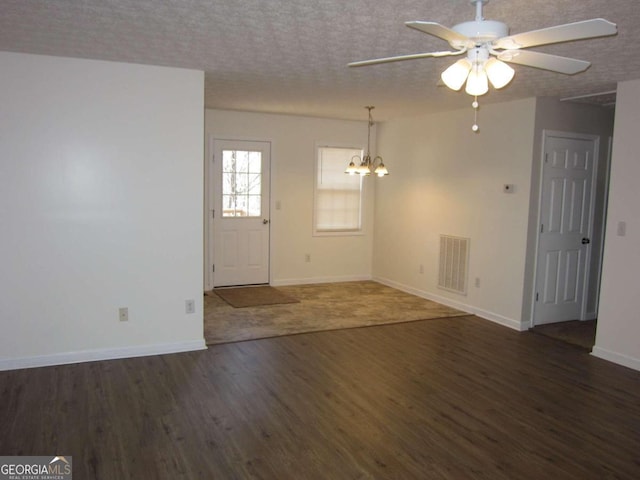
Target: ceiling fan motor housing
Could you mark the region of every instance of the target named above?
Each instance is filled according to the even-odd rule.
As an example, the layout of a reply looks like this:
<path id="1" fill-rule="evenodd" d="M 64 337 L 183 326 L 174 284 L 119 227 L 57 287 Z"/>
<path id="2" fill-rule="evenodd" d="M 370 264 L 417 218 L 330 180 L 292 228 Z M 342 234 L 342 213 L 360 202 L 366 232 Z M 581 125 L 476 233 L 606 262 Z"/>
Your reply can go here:
<path id="1" fill-rule="evenodd" d="M 461 41 L 455 40 L 450 41 L 451 46 L 458 49 L 466 47 L 470 48 L 484 44 L 509 35 L 509 28 L 505 23 L 497 21 L 486 20 L 462 22 L 451 29 L 460 34 L 473 40 L 474 44 L 469 45 Z"/>

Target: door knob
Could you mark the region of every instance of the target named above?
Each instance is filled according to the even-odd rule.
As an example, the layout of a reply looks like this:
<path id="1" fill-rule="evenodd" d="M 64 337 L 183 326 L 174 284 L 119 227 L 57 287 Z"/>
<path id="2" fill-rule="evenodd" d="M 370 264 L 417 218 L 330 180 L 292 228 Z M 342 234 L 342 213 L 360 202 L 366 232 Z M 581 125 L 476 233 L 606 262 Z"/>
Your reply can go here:
<path id="1" fill-rule="evenodd" d="M 262 223 L 264 224 L 268 224 L 269 222 L 269 220 L 267 219 L 263 219 Z"/>
<path id="2" fill-rule="evenodd" d="M 590 239 L 588 238 L 582 238 L 582 241 L 581 242 L 583 245 L 588 244 L 590 243 Z"/>

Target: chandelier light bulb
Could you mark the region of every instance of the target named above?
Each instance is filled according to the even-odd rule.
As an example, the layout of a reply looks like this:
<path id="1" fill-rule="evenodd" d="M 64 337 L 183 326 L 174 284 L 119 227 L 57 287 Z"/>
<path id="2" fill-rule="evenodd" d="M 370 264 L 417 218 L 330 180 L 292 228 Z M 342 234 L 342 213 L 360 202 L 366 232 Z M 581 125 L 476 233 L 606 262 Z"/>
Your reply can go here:
<path id="1" fill-rule="evenodd" d="M 510 66 L 496 58 L 492 57 L 486 63 L 484 67 L 489 80 L 496 89 L 504 88 L 503 87 L 510 83 L 514 76 L 515 72 Z"/>
<path id="2" fill-rule="evenodd" d="M 358 168 L 357 173 L 358 173 L 362 176 L 370 175 L 371 172 L 370 171 L 368 164 L 367 164 L 363 161 L 359 167 Z"/>
<path id="3" fill-rule="evenodd" d="M 389 174 L 389 173 L 386 167 L 383 162 L 381 156 L 380 158 L 379 156 L 375 158 L 374 163 L 379 160 L 379 165 L 375 168 L 374 172 L 378 177 L 382 177 Z"/>
<path id="4" fill-rule="evenodd" d="M 352 159 L 345 171 L 345 173 L 353 176 L 354 175 L 358 172 L 358 167 L 357 167 Z"/>
<path id="5" fill-rule="evenodd" d="M 471 62 L 465 58 L 458 61 L 449 67 L 441 74 L 441 78 L 445 85 L 451 89 L 457 91 L 459 91 L 466 81 L 472 66 Z"/>

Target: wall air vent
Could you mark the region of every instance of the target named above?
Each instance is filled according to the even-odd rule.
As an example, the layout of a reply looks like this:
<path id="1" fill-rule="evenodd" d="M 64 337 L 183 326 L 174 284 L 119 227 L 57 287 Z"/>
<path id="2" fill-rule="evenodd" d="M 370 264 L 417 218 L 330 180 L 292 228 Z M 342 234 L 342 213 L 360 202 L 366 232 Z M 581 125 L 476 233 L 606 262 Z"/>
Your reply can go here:
<path id="1" fill-rule="evenodd" d="M 454 292 L 459 294 L 466 295 L 467 291 L 467 285 L 470 239 L 466 238 L 447 235 L 440 235 L 440 249 L 439 266 L 438 287 L 448 291 Z"/>

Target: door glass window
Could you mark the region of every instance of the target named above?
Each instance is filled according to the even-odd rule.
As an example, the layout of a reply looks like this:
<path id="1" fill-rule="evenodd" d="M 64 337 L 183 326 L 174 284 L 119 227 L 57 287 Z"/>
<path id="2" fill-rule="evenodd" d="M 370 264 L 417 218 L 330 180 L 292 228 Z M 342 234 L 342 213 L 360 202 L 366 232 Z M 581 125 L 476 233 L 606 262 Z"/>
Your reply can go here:
<path id="1" fill-rule="evenodd" d="M 262 215 L 261 209 L 262 155 L 261 151 L 227 150 L 223 150 L 222 155 L 223 159 L 222 184 L 222 197 L 223 217 L 258 217 Z"/>

